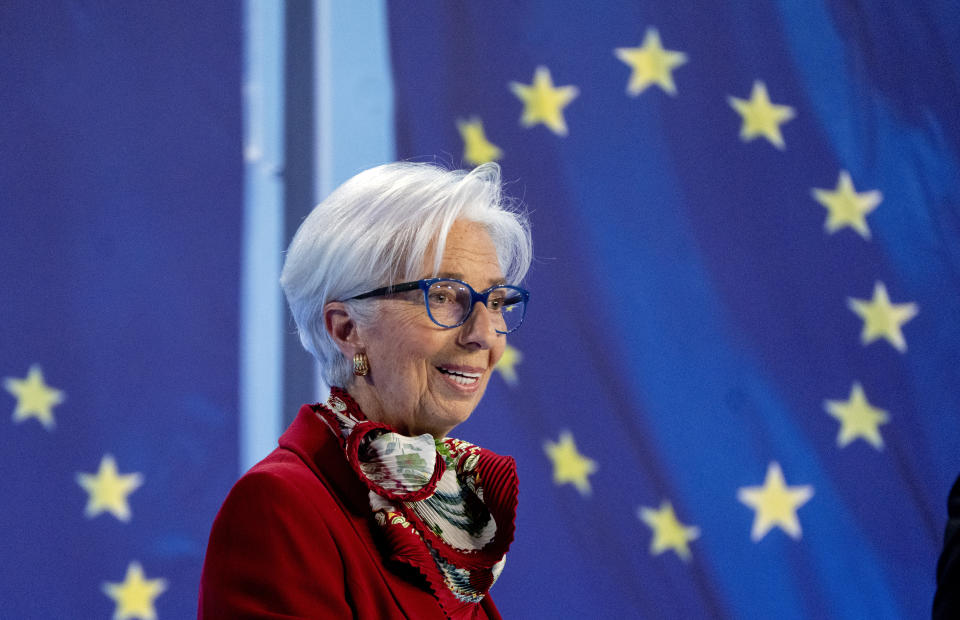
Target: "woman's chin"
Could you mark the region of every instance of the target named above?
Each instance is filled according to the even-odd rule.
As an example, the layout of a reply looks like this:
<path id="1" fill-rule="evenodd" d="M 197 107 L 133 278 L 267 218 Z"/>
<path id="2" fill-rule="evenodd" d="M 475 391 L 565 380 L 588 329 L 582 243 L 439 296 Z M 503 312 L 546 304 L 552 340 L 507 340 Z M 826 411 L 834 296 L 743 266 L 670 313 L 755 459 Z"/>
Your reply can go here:
<path id="1" fill-rule="evenodd" d="M 429 430 L 422 432 L 428 432 L 437 438 L 446 437 L 457 426 L 469 419 L 476 406 L 476 401 L 472 399 L 454 398 L 456 399 L 437 399 L 437 408 L 430 417 L 431 421 Z"/>

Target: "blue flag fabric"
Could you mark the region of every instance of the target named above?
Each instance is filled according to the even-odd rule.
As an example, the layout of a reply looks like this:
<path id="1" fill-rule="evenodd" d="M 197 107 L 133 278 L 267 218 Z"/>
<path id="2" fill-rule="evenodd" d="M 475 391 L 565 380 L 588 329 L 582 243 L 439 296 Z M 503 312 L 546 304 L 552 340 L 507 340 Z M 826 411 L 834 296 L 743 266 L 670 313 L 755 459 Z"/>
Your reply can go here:
<path id="1" fill-rule="evenodd" d="M 866 6 L 851 2 L 608 3 L 390 3 L 399 156 L 466 166 L 493 159 L 532 214 L 537 259 L 527 281 L 533 305 L 477 412 L 455 435 L 518 458 L 521 480 L 517 538 L 493 595 L 505 617 L 924 617 L 930 607 L 947 490 L 960 468 L 960 314 L 959 33 L 950 1 L 890 2 Z M 242 207 L 240 6 L 109 8 L 73 1 L 54 8 L 12 2 L 0 9 L 0 206 L 0 397 L 6 408 L 0 466 L 0 617 L 191 618 L 209 524 L 238 471 L 237 336 Z"/>
<path id="2" fill-rule="evenodd" d="M 481 406 L 457 435 L 518 458 L 521 486 L 517 535 L 503 577 L 492 592 L 505 617 L 578 617 L 897 618 L 929 615 L 948 488 L 960 469 L 960 113 L 960 36 L 952 1 L 890 2 L 866 5 L 853 2 L 585 3 L 390 3 L 389 23 L 395 86 L 398 157 L 468 166 L 498 160 L 512 195 L 521 198 L 531 213 L 537 259 L 528 277 L 531 308 Z"/>
<path id="3" fill-rule="evenodd" d="M 237 423 L 239 258 L 242 215 L 241 76 L 242 43 L 239 6 L 193 7 L 185 12 L 162 6 L 13 2 L 0 7 L 0 142 L 3 154 L 0 175 L 0 436 L 0 618 L 195 618 L 200 569 L 211 521 L 238 472 Z"/>

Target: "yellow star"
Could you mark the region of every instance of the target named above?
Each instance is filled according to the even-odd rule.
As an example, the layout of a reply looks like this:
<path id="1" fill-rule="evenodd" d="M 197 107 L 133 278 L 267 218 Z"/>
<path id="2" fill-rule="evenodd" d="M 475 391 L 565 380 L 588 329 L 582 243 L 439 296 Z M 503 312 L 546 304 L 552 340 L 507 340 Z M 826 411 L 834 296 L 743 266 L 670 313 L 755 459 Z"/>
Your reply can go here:
<path id="1" fill-rule="evenodd" d="M 464 143 L 464 160 L 474 166 L 500 159 L 503 155 L 502 150 L 488 140 L 485 134 L 482 122 L 479 118 L 474 117 L 467 121 L 458 120 L 456 125 Z"/>
<path id="2" fill-rule="evenodd" d="M 516 82 L 510 82 L 510 90 L 523 101 L 525 107 L 520 122 L 522 126 L 529 127 L 542 123 L 557 135 L 566 136 L 568 131 L 563 114 L 563 109 L 575 98 L 579 95 L 579 88 L 571 85 L 559 87 L 554 87 L 550 71 L 547 67 L 540 66 L 536 68 L 532 84 L 528 85 Z"/>
<path id="3" fill-rule="evenodd" d="M 827 412 L 841 422 L 841 427 L 836 441 L 840 447 L 845 447 L 857 438 L 862 438 L 879 450 L 883 448 L 883 440 L 878 427 L 888 422 L 889 417 L 886 411 L 872 406 L 868 401 L 860 383 L 854 382 L 848 401 L 827 400 L 824 405 Z"/>
<path id="4" fill-rule="evenodd" d="M 866 222 L 866 215 L 873 211 L 881 202 L 883 198 L 881 191 L 874 190 L 861 193 L 855 191 L 850 175 L 847 171 L 842 170 L 839 175 L 838 183 L 834 191 L 816 188 L 811 189 L 814 199 L 827 209 L 828 213 L 824 228 L 831 234 L 844 227 L 849 227 L 853 229 L 865 239 L 870 240 L 870 231 Z"/>
<path id="5" fill-rule="evenodd" d="M 919 311 L 916 303 L 891 304 L 885 285 L 881 282 L 876 282 L 872 300 L 868 301 L 848 297 L 848 307 L 862 318 L 864 322 L 863 329 L 861 333 L 861 342 L 865 346 L 882 337 L 901 353 L 906 351 L 907 345 L 901 329 L 903 325 L 915 317 Z"/>
<path id="6" fill-rule="evenodd" d="M 780 125 L 794 118 L 795 114 L 794 109 L 790 106 L 774 104 L 770 101 L 765 84 L 757 79 L 754 83 L 749 101 L 730 96 L 727 101 L 741 116 L 743 121 L 740 133 L 741 141 L 750 141 L 759 136 L 765 137 L 769 142 L 782 151 L 786 146 L 780 130 Z"/>
<path id="7" fill-rule="evenodd" d="M 775 525 L 795 539 L 801 538 L 801 527 L 796 513 L 797 509 L 805 504 L 815 493 L 810 485 L 787 487 L 779 463 L 771 462 L 768 467 L 763 487 L 741 487 L 738 492 L 738 500 L 756 511 L 750 538 L 755 542 L 760 541 Z"/>
<path id="8" fill-rule="evenodd" d="M 617 58 L 631 67 L 632 71 L 627 88 L 627 93 L 632 96 L 637 96 L 650 86 L 655 84 L 668 94 L 676 95 L 676 88 L 672 75 L 672 70 L 686 63 L 687 55 L 681 52 L 666 50 L 662 47 L 658 31 L 654 28 L 648 28 L 641 46 L 632 48 L 616 48 L 614 52 Z"/>
<path id="9" fill-rule="evenodd" d="M 46 384 L 40 367 L 37 363 L 30 367 L 27 377 L 23 379 L 8 377 L 4 378 L 4 388 L 18 400 L 13 416 L 14 422 L 20 422 L 34 416 L 47 430 L 52 430 L 55 425 L 53 413 L 53 407 L 62 403 L 66 397 L 62 391 L 51 387 Z"/>
<path id="10" fill-rule="evenodd" d="M 116 463 L 113 457 L 107 453 L 101 460 L 97 474 L 76 473 L 76 482 L 88 492 L 89 496 L 85 511 L 87 517 L 92 518 L 104 512 L 110 512 L 118 519 L 125 522 L 129 521 L 131 517 L 127 496 L 142 485 L 144 479 L 140 473 L 118 475 Z"/>
<path id="11" fill-rule="evenodd" d="M 128 620 L 136 618 L 140 620 L 156 620 L 157 616 L 154 606 L 154 600 L 167 589 L 167 583 L 165 579 L 146 579 L 141 565 L 137 562 L 131 562 L 128 566 L 124 581 L 120 584 L 105 582 L 102 587 L 103 592 L 116 602 L 116 607 L 113 620 Z"/>
<path id="12" fill-rule="evenodd" d="M 557 443 L 548 440 L 544 442 L 544 448 L 547 455 L 552 461 L 554 469 L 553 477 L 555 484 L 572 483 L 582 495 L 588 495 L 592 491 L 587 477 L 597 471 L 597 463 L 578 452 L 571 433 L 563 430 Z"/>
<path id="13" fill-rule="evenodd" d="M 500 372 L 502 377 L 506 383 L 512 386 L 517 384 L 518 378 L 516 370 L 516 365 L 522 361 L 523 357 L 521 352 L 517 349 L 507 344 L 500 359 L 495 366 L 494 369 Z"/>
<path id="14" fill-rule="evenodd" d="M 659 510 L 642 506 L 638 511 L 638 517 L 653 530 L 653 537 L 651 543 L 650 550 L 653 555 L 658 555 L 669 549 L 674 550 L 683 561 L 688 561 L 691 555 L 688 543 L 700 536 L 699 528 L 685 526 L 679 522 L 669 501 L 664 500 Z"/>

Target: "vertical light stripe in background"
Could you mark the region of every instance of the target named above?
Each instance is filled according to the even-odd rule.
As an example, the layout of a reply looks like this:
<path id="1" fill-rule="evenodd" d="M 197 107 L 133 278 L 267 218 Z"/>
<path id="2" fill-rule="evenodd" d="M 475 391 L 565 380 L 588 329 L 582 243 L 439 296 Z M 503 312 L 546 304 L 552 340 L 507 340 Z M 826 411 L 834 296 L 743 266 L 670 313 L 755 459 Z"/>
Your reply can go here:
<path id="1" fill-rule="evenodd" d="M 316 179 L 316 202 L 320 201 L 341 183 L 363 169 L 395 159 L 393 88 L 390 63 L 386 8 L 383 0 L 366 0 L 354 2 L 337 2 L 330 0 L 316 0 L 315 6 L 316 128 L 316 158 L 319 169 Z M 317 399 L 325 397 L 327 390 L 317 373 Z"/>
<path id="2" fill-rule="evenodd" d="M 290 239 L 282 238 L 286 218 L 300 220 L 313 205 L 285 204 L 284 181 L 284 111 L 286 107 L 284 85 L 285 5 L 247 0 L 246 7 L 246 47 L 244 99 L 246 180 L 243 285 L 241 309 L 241 467 L 244 471 L 272 449 L 283 425 L 282 396 L 284 381 L 283 331 L 286 324 L 286 314 L 278 284 L 283 252 Z M 316 0 L 314 4 L 315 111 L 316 174 L 314 204 L 359 170 L 395 159 L 392 94 L 385 5 L 377 1 L 344 3 Z M 318 378 L 316 392 L 319 399 L 327 391 Z"/>
<path id="3" fill-rule="evenodd" d="M 243 254 L 240 323 L 240 467 L 243 472 L 266 455 L 274 447 L 281 428 L 282 342 L 284 308 L 278 283 L 284 241 L 282 235 L 284 219 L 283 196 L 284 26 L 284 5 L 266 0 L 247 0 L 245 4 L 244 113 L 244 153 L 245 165 Z"/>
<path id="4" fill-rule="evenodd" d="M 382 0 L 367 0 L 347 3 L 328 0 L 316 0 L 315 25 L 316 56 L 317 154 L 320 170 L 317 180 L 317 201 L 321 200 L 337 186 L 362 169 L 393 160 L 395 155 L 393 112 L 393 88 L 390 67 L 386 8 Z"/>

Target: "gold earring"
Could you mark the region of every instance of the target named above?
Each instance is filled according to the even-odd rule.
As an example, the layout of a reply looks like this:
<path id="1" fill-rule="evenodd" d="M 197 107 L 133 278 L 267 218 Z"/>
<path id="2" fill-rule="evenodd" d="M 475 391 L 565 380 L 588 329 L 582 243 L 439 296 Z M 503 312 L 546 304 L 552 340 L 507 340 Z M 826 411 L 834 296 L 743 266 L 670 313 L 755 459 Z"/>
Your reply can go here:
<path id="1" fill-rule="evenodd" d="M 359 352 L 353 356 L 353 373 L 357 376 L 366 376 L 369 372 L 369 362 L 365 353 Z"/>

